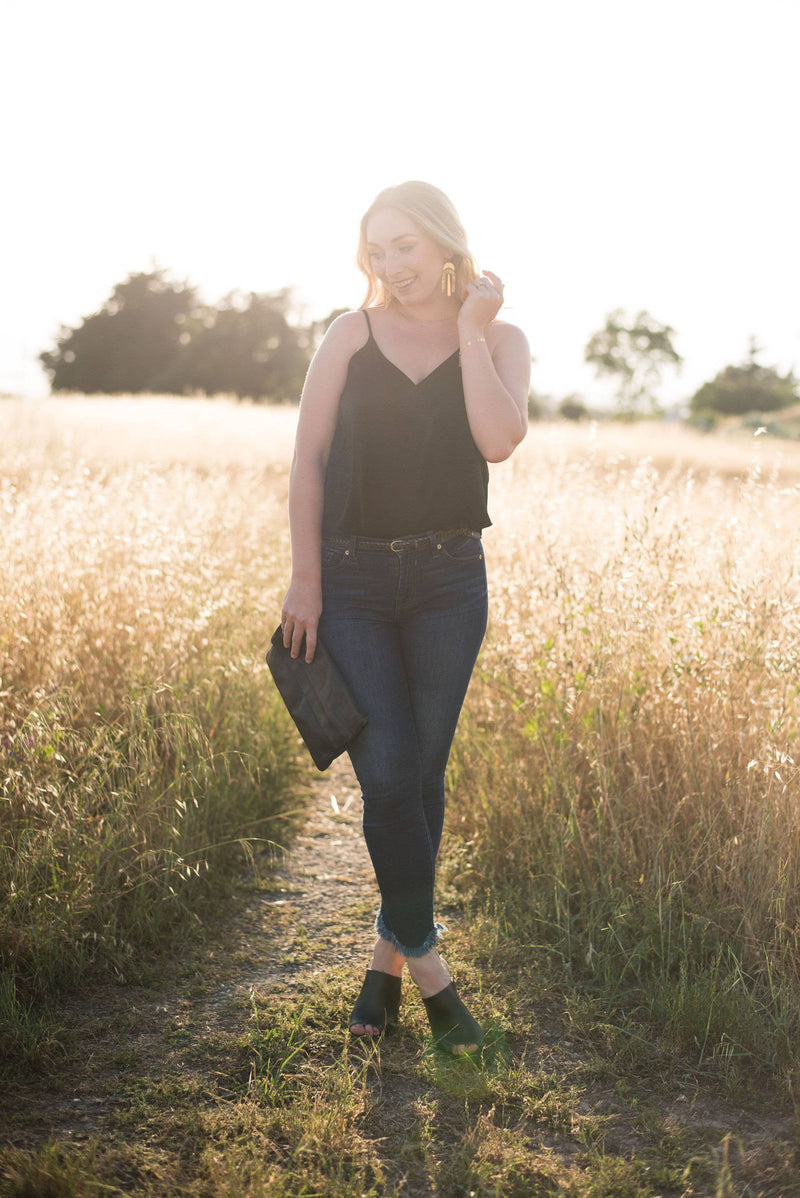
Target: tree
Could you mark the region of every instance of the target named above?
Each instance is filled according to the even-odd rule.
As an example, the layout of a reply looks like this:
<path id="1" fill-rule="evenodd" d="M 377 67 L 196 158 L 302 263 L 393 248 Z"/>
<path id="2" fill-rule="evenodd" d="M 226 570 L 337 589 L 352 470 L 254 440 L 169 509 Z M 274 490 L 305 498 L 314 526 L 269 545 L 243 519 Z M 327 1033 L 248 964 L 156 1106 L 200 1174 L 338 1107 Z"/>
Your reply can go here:
<path id="1" fill-rule="evenodd" d="M 740 415 L 752 411 L 764 412 L 775 411 L 798 402 L 798 381 L 790 371 L 783 377 L 774 368 L 761 366 L 756 360 L 756 355 L 761 351 L 751 336 L 747 357 L 740 365 L 728 365 L 710 381 L 702 385 L 690 400 L 690 408 L 693 413 L 714 412 L 727 415 Z"/>
<path id="2" fill-rule="evenodd" d="M 259 400 L 285 401 L 298 398 L 309 363 L 311 330 L 291 325 L 288 319 L 291 300 L 290 292 L 285 289 L 274 294 L 250 293 L 245 297 L 235 292 L 225 297 L 216 309 L 206 308 L 188 327 L 189 336 L 175 367 L 186 389 L 211 394 L 226 392 Z"/>
<path id="3" fill-rule="evenodd" d="M 180 349 L 184 323 L 197 313 L 199 302 L 195 289 L 184 283 L 171 283 L 163 269 L 158 268 L 148 273 L 133 273 L 123 282 L 115 286 L 110 297 L 97 312 L 86 317 L 75 330 L 62 325 L 55 350 L 42 352 L 39 357 L 51 380 L 53 391 L 69 390 L 109 394 L 181 390 L 173 377 L 174 363 Z"/>
<path id="4" fill-rule="evenodd" d="M 588 411 L 585 405 L 577 394 L 571 394 L 562 399 L 558 405 L 557 412 L 563 418 L 571 421 L 578 422 L 584 419 L 588 416 Z"/>
<path id="5" fill-rule="evenodd" d="M 657 322 L 646 310 L 641 310 L 632 318 L 618 308 L 608 315 L 604 327 L 589 338 L 584 353 L 585 361 L 594 366 L 598 376 L 607 375 L 617 378 L 617 397 L 620 408 L 634 411 L 646 401 L 652 411 L 656 406 L 655 393 L 665 367 L 679 368 L 683 361 L 673 345 L 674 328 Z"/>
<path id="6" fill-rule="evenodd" d="M 149 392 L 217 394 L 225 391 L 239 396 L 282 401 L 299 397 L 308 364 L 315 329 L 290 324 L 291 296 L 288 288 L 272 294 L 250 293 L 246 296 L 231 292 L 216 307 L 201 303 L 194 287 L 170 281 L 162 268 L 133 275 L 117 286 L 103 306 L 74 329 L 62 326 L 56 348 L 39 355 L 51 379 L 51 389 L 113 394 Z"/>

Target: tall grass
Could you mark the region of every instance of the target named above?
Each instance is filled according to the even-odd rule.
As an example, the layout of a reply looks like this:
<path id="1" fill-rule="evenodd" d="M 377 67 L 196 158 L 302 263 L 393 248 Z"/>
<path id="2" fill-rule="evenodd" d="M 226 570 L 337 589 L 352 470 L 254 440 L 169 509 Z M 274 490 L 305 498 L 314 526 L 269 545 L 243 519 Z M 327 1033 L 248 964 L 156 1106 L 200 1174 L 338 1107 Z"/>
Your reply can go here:
<path id="1" fill-rule="evenodd" d="M 799 450 L 751 439 L 739 442 L 667 429 L 534 427 L 527 443 L 492 475 L 493 529 L 486 536 L 492 595 L 490 628 L 452 759 L 449 871 L 472 900 L 479 951 L 516 970 L 546 959 L 576 1024 L 632 1059 L 666 1068 L 692 1057 L 699 1068 L 722 1068 L 731 1085 L 755 1067 L 797 1080 L 800 1000 L 800 784 L 797 762 L 800 644 Z M 0 888 L 0 950 L 5 970 L 0 1005 L 8 1040 L 35 1056 L 50 1034 L 34 1003 L 95 968 L 130 977 L 142 947 L 163 942 L 225 875 L 224 860 L 247 836 L 279 840 L 298 744 L 267 680 L 262 657 L 289 569 L 285 501 L 294 414 L 220 402 L 69 399 L 43 405 L 4 404 L 0 476 Z"/>
<path id="2" fill-rule="evenodd" d="M 493 600 L 491 627 L 455 750 L 452 870 L 484 911 L 484 945 L 524 969 L 531 952 L 543 948 L 568 988 L 575 1020 L 624 1051 L 666 1065 L 687 1052 L 705 1066 L 721 1060 L 731 1085 L 754 1067 L 797 1078 L 800 1023 L 800 777 L 797 740 L 800 705 L 800 491 L 797 456 L 764 470 L 759 441 L 738 449 L 726 444 L 726 473 L 714 472 L 714 442 L 680 437 L 683 466 L 641 456 L 636 433 L 533 429 L 530 442 L 495 478 L 493 514 L 498 528 L 486 537 Z"/>
<path id="3" fill-rule="evenodd" d="M 203 896 L 224 886 L 223 860 L 250 839 L 285 840 L 282 816 L 291 800 L 289 785 L 297 776 L 295 739 L 265 672 L 263 653 L 277 618 L 287 565 L 284 504 L 291 426 L 284 416 L 231 405 L 123 400 L 5 405 L 0 470 L 2 537 L 0 580 L 0 948 L 4 970 L 0 1004 L 6 1044 L 33 1052 L 46 1036 L 31 1014 L 33 1004 L 81 978 L 90 967 L 129 977 L 142 947 L 155 945 L 184 923 Z"/>

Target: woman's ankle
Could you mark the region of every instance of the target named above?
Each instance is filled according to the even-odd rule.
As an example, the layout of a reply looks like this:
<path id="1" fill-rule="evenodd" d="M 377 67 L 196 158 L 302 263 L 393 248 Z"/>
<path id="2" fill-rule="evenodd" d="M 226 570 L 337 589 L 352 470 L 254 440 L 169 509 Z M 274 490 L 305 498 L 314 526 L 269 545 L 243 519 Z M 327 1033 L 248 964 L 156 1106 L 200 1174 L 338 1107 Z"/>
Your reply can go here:
<path id="1" fill-rule="evenodd" d="M 440 992 L 450 984 L 451 979 L 448 967 L 434 947 L 422 957 L 405 959 L 412 978 L 419 990 L 422 998 L 429 998 Z"/>
<path id="2" fill-rule="evenodd" d="M 390 942 L 379 937 L 375 944 L 370 968 L 376 970 L 396 976 L 401 976 L 405 965 L 405 958 L 394 947 Z"/>

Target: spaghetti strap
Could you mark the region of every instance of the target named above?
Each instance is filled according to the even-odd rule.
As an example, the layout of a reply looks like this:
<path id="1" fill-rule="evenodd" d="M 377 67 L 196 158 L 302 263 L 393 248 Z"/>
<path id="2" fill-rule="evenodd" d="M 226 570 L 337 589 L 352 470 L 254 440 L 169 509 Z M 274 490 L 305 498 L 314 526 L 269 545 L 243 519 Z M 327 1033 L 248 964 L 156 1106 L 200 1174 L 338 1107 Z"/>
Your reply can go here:
<path id="1" fill-rule="evenodd" d="M 368 326 L 369 338 L 373 340 L 373 335 L 372 328 L 368 313 L 366 309 L 361 309 L 364 313 Z"/>

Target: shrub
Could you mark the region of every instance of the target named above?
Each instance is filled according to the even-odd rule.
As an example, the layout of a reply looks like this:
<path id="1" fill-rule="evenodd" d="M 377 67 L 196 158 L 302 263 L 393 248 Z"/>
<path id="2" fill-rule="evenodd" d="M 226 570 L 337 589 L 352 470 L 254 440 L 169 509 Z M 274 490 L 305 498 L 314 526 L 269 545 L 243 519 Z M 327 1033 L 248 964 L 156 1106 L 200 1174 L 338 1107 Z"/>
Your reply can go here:
<path id="1" fill-rule="evenodd" d="M 755 359 L 757 349 L 752 343 L 747 360 L 739 365 L 729 365 L 716 375 L 714 379 L 702 385 L 690 399 L 690 410 L 699 417 L 708 412 L 726 415 L 740 415 L 752 412 L 772 412 L 796 404 L 800 397 L 797 390 L 798 383 L 791 371 L 782 376 L 773 368 L 760 365 Z"/>

